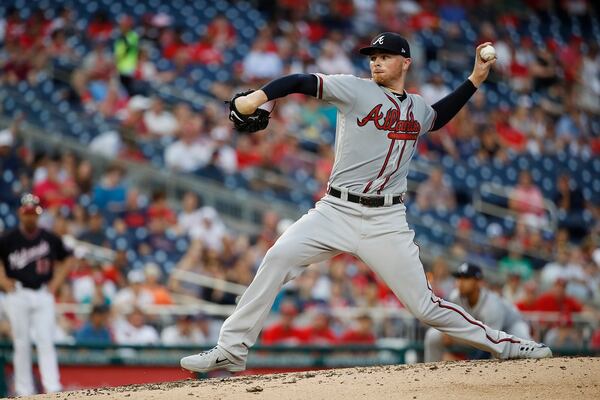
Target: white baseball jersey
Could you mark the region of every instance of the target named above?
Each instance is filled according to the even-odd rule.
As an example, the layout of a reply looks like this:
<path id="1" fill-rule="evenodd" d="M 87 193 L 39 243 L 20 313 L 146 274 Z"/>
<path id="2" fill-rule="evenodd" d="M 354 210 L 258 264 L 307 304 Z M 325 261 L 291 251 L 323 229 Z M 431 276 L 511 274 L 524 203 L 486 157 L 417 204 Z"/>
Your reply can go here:
<path id="1" fill-rule="evenodd" d="M 379 195 L 388 194 L 399 194 L 407 191 L 407 179 L 409 164 L 415 152 L 418 138 L 432 128 L 436 114 L 432 107 L 426 104 L 421 96 L 414 94 L 406 94 L 401 101 L 400 96 L 368 79 L 364 79 L 349 75 L 329 75 L 315 74 L 318 79 L 318 97 L 338 107 L 335 149 L 336 153 L 334 167 L 328 184 L 337 188 L 345 188 L 354 193 Z"/>

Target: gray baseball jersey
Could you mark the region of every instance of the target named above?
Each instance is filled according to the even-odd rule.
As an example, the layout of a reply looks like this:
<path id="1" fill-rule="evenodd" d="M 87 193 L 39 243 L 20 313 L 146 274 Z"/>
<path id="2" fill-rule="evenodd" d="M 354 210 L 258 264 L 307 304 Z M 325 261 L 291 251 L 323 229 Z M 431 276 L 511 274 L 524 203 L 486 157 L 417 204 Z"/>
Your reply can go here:
<path id="1" fill-rule="evenodd" d="M 218 352 L 211 352 L 185 358 L 182 363 L 197 371 L 219 368 L 216 354 L 223 354 L 227 360 L 236 360 L 235 369 L 243 368 L 249 349 L 256 342 L 273 303 L 283 284 L 300 274 L 306 266 L 323 261 L 343 252 L 352 254 L 366 263 L 389 286 L 404 305 L 419 319 L 464 342 L 503 358 L 510 358 L 518 354 L 520 339 L 482 324 L 460 307 L 435 296 L 428 284 L 414 239 L 414 233 L 407 224 L 405 204 L 389 202 L 379 207 L 371 207 L 327 194 L 313 208 L 286 230 L 265 255 L 253 281 L 240 299 L 235 311 L 223 324 L 218 341 Z M 347 75 L 330 75 L 314 74 L 317 78 L 317 97 L 338 107 L 334 165 L 329 184 L 342 192 L 346 190 L 355 194 L 382 195 L 387 199 L 406 191 L 409 163 L 415 152 L 418 138 L 433 128 L 436 113 L 420 96 L 411 94 L 396 94 L 370 80 Z"/>
<path id="2" fill-rule="evenodd" d="M 333 187 L 347 189 L 351 192 L 377 195 L 388 194 L 399 194 L 407 191 L 407 177 L 409 164 L 415 152 L 418 138 L 432 128 L 436 114 L 432 107 L 426 104 L 421 96 L 407 93 L 401 101 L 398 95 L 368 79 L 364 79 L 349 75 L 329 75 L 315 74 L 318 79 L 318 97 L 338 107 L 335 149 L 335 161 L 329 183 Z"/>
<path id="3" fill-rule="evenodd" d="M 482 288 L 477 304 L 472 308 L 466 298 L 461 297 L 457 289 L 454 289 L 449 296 L 449 301 L 461 306 L 474 317 L 494 329 L 509 331 L 517 323 L 523 321 L 522 317 L 516 308 L 505 299 L 501 297 L 497 294 L 485 288 Z"/>

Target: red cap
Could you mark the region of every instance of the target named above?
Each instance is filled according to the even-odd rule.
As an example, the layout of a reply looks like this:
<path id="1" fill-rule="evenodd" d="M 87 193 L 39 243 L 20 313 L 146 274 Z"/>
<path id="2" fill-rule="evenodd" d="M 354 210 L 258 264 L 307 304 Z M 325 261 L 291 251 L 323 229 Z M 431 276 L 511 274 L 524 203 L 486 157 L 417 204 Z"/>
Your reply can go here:
<path id="1" fill-rule="evenodd" d="M 30 214 L 41 215 L 43 211 L 42 207 L 40 205 L 40 201 L 38 197 L 32 194 L 28 193 L 22 196 L 21 201 L 20 212 L 24 214 Z"/>

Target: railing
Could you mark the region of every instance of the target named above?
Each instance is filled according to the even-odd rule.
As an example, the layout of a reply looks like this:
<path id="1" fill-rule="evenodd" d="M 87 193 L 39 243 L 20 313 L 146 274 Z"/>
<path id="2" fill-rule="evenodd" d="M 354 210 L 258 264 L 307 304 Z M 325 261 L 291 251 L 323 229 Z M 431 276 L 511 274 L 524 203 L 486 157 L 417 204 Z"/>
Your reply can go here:
<path id="1" fill-rule="evenodd" d="M 488 194 L 506 199 L 507 203 L 510 199 L 510 195 L 512 188 L 494 183 L 482 183 L 479 191 L 476 191 L 473 196 L 473 203 L 476 210 L 483 213 L 504 219 L 509 218 L 514 221 L 518 220 L 520 214 L 508 208 L 500 206 L 491 202 L 485 200 L 483 197 Z M 558 219 L 556 206 L 550 201 L 544 198 L 544 209 L 548 217 L 548 226 L 542 227 L 537 226 L 538 229 L 542 229 L 546 231 L 552 232 L 556 231 L 558 224 Z"/>
<path id="2" fill-rule="evenodd" d="M 282 202 L 266 202 L 262 197 L 244 190 L 231 190 L 211 181 L 166 170 L 160 170 L 150 165 L 128 161 L 110 159 L 97 154 L 73 139 L 60 134 L 45 134 L 36 127 L 24 123 L 20 130 L 20 136 L 29 141 L 33 147 L 42 147 L 64 151 L 72 151 L 90 161 L 99 169 L 104 168 L 110 164 L 117 164 L 128 170 L 127 179 L 140 187 L 149 188 L 160 187 L 165 190 L 171 197 L 176 198 L 184 191 L 192 191 L 201 195 L 204 204 L 216 208 L 230 226 L 241 232 L 248 233 L 255 233 L 259 230 L 260 217 L 267 211 L 275 211 L 282 217 L 296 220 L 302 213 L 298 208 Z M 0 123 L 10 124 L 8 119 L 0 117 Z"/>

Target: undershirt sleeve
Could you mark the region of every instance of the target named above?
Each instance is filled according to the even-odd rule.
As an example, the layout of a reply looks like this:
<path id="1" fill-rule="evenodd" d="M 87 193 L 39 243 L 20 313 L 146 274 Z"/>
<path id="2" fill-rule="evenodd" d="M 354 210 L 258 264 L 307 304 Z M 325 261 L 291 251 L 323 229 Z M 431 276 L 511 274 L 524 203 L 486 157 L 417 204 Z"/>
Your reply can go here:
<path id="1" fill-rule="evenodd" d="M 471 81 L 468 79 L 461 84 L 458 88 L 431 106 L 436 113 L 435 121 L 430 131 L 438 130 L 448 123 L 460 110 L 467 102 L 476 91 L 477 89 Z"/>
<path id="2" fill-rule="evenodd" d="M 316 76 L 312 74 L 291 74 L 271 81 L 261 88 L 267 96 L 269 101 L 275 99 L 287 96 L 288 94 L 298 93 L 307 95 L 317 97 L 317 85 L 318 81 Z"/>

